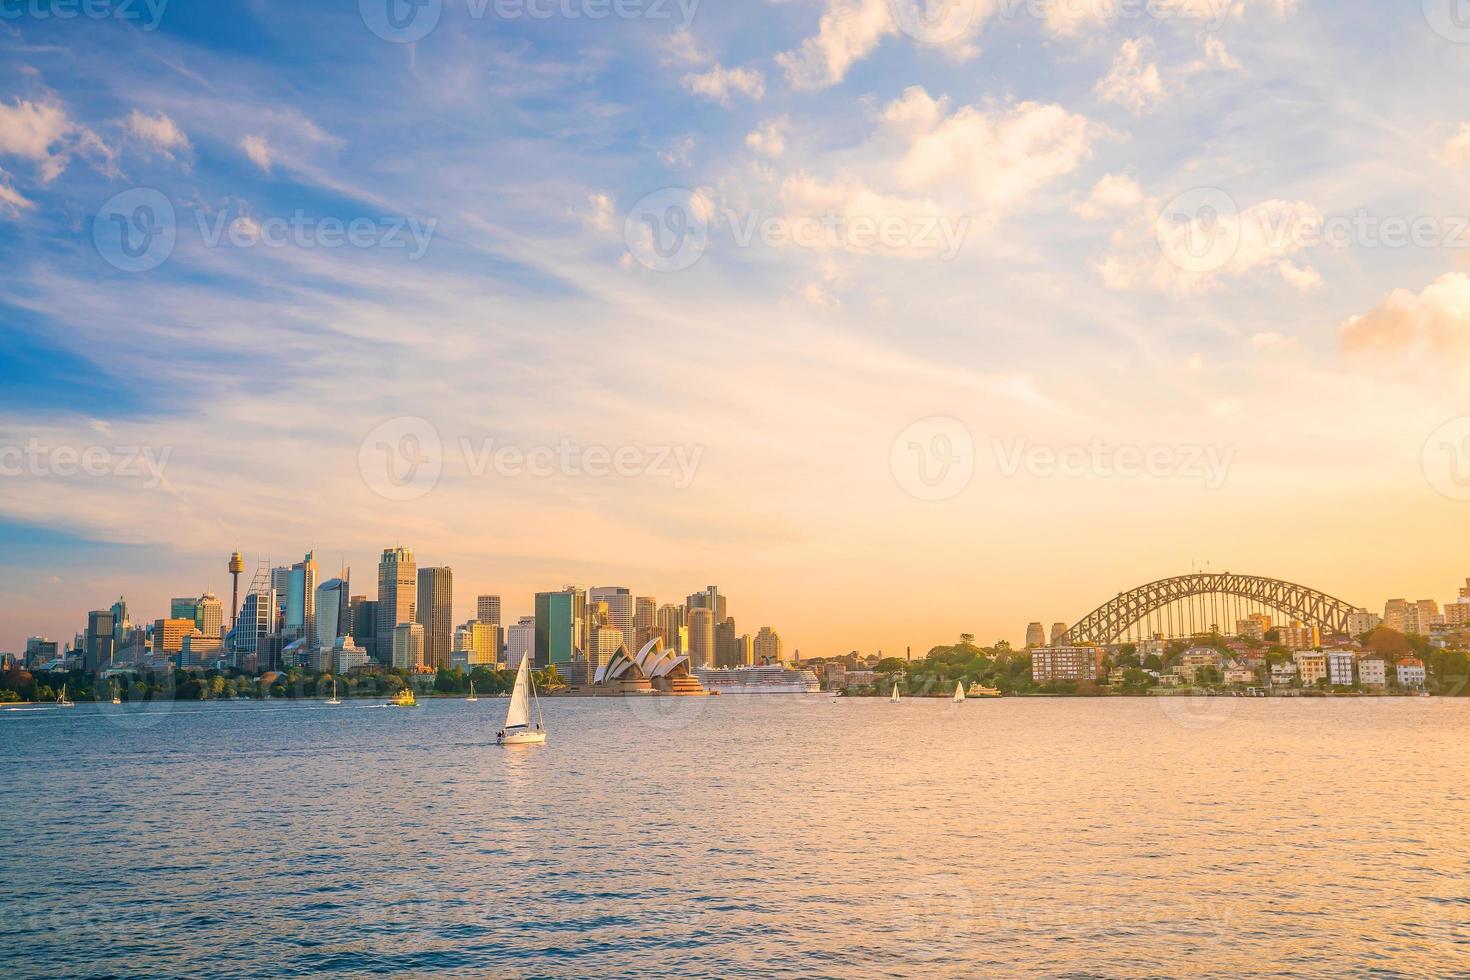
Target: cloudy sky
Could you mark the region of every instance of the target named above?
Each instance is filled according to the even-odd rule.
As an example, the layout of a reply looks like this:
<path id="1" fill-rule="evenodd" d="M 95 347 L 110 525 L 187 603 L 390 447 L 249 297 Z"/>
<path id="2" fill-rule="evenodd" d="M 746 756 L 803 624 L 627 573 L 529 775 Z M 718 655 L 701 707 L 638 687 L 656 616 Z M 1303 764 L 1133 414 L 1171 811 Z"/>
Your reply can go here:
<path id="1" fill-rule="evenodd" d="M 324 566 L 351 565 L 357 591 L 373 595 L 377 551 L 400 542 L 455 570 L 459 620 L 480 591 L 504 594 L 508 614 L 529 614 L 536 589 L 617 584 L 666 600 L 718 583 L 743 631 L 771 624 L 806 655 L 928 647 L 963 630 L 1019 642 L 1027 620 L 1072 620 L 1124 588 L 1200 566 L 1290 578 L 1376 609 L 1388 597 L 1450 599 L 1470 568 L 1452 545 L 1470 515 L 1470 414 L 1464 364 L 1470 337 L 1470 58 L 1470 35 L 1441 4 L 1250 0 L 949 0 L 432 0 L 426 3 L 119 0 L 92 17 L 59 0 L 5 4 L 0 28 L 0 649 L 18 649 L 32 632 L 66 639 L 121 593 L 149 619 L 174 595 L 228 592 L 227 554 L 284 564 L 313 547 Z"/>

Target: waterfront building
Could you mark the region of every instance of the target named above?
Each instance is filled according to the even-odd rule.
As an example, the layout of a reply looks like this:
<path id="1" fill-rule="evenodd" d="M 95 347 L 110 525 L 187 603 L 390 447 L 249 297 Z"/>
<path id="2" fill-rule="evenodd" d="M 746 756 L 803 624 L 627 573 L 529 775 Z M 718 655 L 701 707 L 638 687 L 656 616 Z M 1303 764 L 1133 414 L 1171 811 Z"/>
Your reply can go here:
<path id="1" fill-rule="evenodd" d="M 411 549 L 398 547 L 382 551 L 378 569 L 378 595 L 375 619 L 376 639 L 375 653 L 381 662 L 392 665 L 395 632 L 398 624 L 415 622 L 417 586 L 417 568 Z"/>
<path id="2" fill-rule="evenodd" d="M 1321 653 L 1308 651 L 1298 651 L 1292 655 L 1303 687 L 1310 687 L 1328 678 L 1327 659 L 1325 655 Z"/>
<path id="3" fill-rule="evenodd" d="M 698 669 L 715 666 L 715 654 L 714 615 L 711 609 L 700 606 L 688 609 L 688 643 L 690 663 L 693 669 Z"/>
<path id="4" fill-rule="evenodd" d="M 535 597 L 535 641 L 533 667 L 543 669 L 550 665 L 557 665 L 560 671 L 586 649 L 577 645 L 581 622 L 576 615 L 579 597 L 577 591 L 537 593 Z"/>
<path id="5" fill-rule="evenodd" d="M 366 650 L 356 644 L 351 636 L 341 636 L 335 640 L 331 648 L 331 669 L 335 674 L 343 675 L 363 669 L 369 662 Z"/>
<path id="6" fill-rule="evenodd" d="M 422 624 L 415 622 L 400 623 L 394 628 L 391 650 L 391 666 L 398 669 L 413 670 L 423 667 L 425 663 L 425 631 Z"/>
<path id="7" fill-rule="evenodd" d="M 449 666 L 453 629 L 452 594 L 452 569 L 448 567 L 428 567 L 417 570 L 416 614 L 415 621 L 424 627 L 424 664 L 435 669 Z"/>
<path id="8" fill-rule="evenodd" d="M 784 662 L 784 654 L 783 643 L 780 635 L 769 626 L 762 626 L 757 633 L 753 642 L 753 659 L 756 664 L 772 664 Z"/>
<path id="9" fill-rule="evenodd" d="M 505 664 L 508 669 L 517 669 L 522 659 L 527 656 L 531 656 L 534 662 L 537 634 L 536 617 L 521 617 L 517 623 L 510 626 L 506 632 L 505 655 Z"/>
<path id="10" fill-rule="evenodd" d="M 629 650 L 639 649 L 635 644 L 635 606 L 634 597 L 630 589 L 622 587 L 594 587 L 587 592 L 587 599 L 589 606 L 606 602 L 608 623 L 622 633 L 623 641 Z M 588 626 L 597 625 L 595 619 Z M 591 631 L 589 627 L 589 649 Z"/>
<path id="11" fill-rule="evenodd" d="M 1047 642 L 1045 626 L 1040 622 L 1032 622 L 1027 626 L 1025 646 L 1031 648 L 1045 646 Z"/>
<path id="12" fill-rule="evenodd" d="M 1421 689 L 1425 686 L 1427 678 L 1425 665 L 1422 660 L 1414 657 L 1408 657 L 1398 661 L 1396 665 L 1396 673 L 1399 685 L 1404 688 L 1415 689 Z"/>
<path id="13" fill-rule="evenodd" d="M 1237 685 L 1252 685 L 1256 683 L 1257 677 L 1256 670 L 1248 666 L 1236 664 L 1231 666 L 1224 671 L 1223 679 L 1226 684 Z"/>
<path id="14" fill-rule="evenodd" d="M 477 599 L 477 608 L 476 621 L 485 624 L 493 625 L 498 627 L 502 625 L 501 612 L 501 598 L 497 595 L 479 595 Z"/>
<path id="15" fill-rule="evenodd" d="M 1271 665 L 1269 673 L 1272 686 L 1290 686 L 1298 677 L 1299 672 L 1297 665 L 1293 662 L 1282 662 Z"/>
<path id="16" fill-rule="evenodd" d="M 1326 650 L 1324 654 L 1326 662 L 1329 683 L 1334 686 L 1352 686 L 1355 682 L 1356 652 L 1351 650 Z"/>
<path id="17" fill-rule="evenodd" d="M 93 672 L 106 669 L 111 664 L 115 651 L 115 635 L 113 615 L 111 611 L 95 610 L 89 612 L 83 644 L 83 665 L 86 670 Z"/>
<path id="18" fill-rule="evenodd" d="M 1032 677 L 1034 682 L 1041 684 L 1056 682 L 1096 682 L 1103 674 L 1103 651 L 1100 647 L 1082 646 L 1046 646 L 1032 650 Z"/>
<path id="19" fill-rule="evenodd" d="M 1357 665 L 1359 682 L 1363 687 L 1378 688 L 1385 688 L 1388 684 L 1387 661 L 1381 657 L 1372 656 L 1360 659 Z"/>
<path id="20" fill-rule="evenodd" d="M 317 587 L 313 603 L 315 628 L 314 646 L 322 651 L 329 662 L 338 637 L 352 635 L 352 626 L 350 616 L 351 595 L 347 573 L 344 569 L 343 577 L 333 578 Z"/>

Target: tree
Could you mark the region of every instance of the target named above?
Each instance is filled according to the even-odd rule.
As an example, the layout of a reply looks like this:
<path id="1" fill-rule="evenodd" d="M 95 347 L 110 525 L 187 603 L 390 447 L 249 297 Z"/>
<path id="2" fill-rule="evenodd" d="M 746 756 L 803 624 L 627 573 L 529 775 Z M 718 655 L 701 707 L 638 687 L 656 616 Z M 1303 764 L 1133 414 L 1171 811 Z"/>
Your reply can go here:
<path id="1" fill-rule="evenodd" d="M 890 674 L 904 672 L 907 668 L 907 662 L 895 657 L 890 657 L 880 660 L 874 669 L 877 673 Z"/>
<path id="2" fill-rule="evenodd" d="M 1373 652 L 1395 660 L 1408 656 L 1412 651 L 1409 640 L 1404 634 L 1386 627 L 1380 626 L 1371 632 L 1368 637 L 1367 647 Z"/>

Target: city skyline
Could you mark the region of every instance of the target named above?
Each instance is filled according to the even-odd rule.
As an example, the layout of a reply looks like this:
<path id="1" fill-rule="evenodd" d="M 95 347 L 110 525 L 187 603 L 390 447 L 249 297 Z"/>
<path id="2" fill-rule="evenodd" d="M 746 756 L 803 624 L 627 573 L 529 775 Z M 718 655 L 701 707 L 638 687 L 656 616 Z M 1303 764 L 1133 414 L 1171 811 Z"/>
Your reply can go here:
<path id="1" fill-rule="evenodd" d="M 0 541 L 0 645 L 73 628 L 74 597 L 165 602 L 183 580 L 229 595 L 217 556 L 237 548 L 371 568 L 362 540 L 408 540 L 474 590 L 525 596 L 565 581 L 627 581 L 660 596 L 712 579 L 763 611 L 805 652 L 903 648 L 965 631 L 1017 642 L 1028 619 L 1075 619 L 1119 589 L 1204 566 L 1304 581 L 1359 605 L 1427 596 L 1459 575 L 1454 556 L 1403 544 L 1437 540 L 1459 523 L 1470 491 L 1463 355 L 1470 345 L 1462 201 L 1470 187 L 1470 115 L 1423 92 L 1458 90 L 1467 76 L 1454 26 L 1409 3 L 1365 19 L 1315 4 L 1245 0 L 1206 19 L 1086 16 L 978 2 L 963 25 L 890 18 L 888 0 L 665 7 L 667 18 L 475 17 L 456 3 L 409 44 L 349 5 L 215 9 L 175 1 L 157 22 L 8 18 L 0 71 L 0 323 Z M 132 256 L 106 234 L 168 211 L 167 252 Z M 1387 57 L 1416 66 L 1413 75 L 1356 71 Z M 647 241 L 661 214 L 693 235 Z M 859 242 L 865 224 L 898 236 Z"/>

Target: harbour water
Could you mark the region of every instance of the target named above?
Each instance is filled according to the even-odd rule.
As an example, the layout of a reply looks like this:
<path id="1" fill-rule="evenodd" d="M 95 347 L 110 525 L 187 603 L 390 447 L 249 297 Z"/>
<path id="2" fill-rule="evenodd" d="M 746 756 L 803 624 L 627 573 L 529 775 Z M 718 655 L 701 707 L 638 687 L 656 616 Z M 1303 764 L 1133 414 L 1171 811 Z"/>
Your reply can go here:
<path id="1" fill-rule="evenodd" d="M 1470 772 L 1470 701 L 1429 699 L 904 701 L 795 697 L 544 701 L 550 743 L 511 750 L 492 745 L 506 701 L 427 701 L 417 710 L 272 702 L 47 708 L 0 713 L 5 795 L 0 805 L 0 896 L 7 977 L 550 976 L 1470 976 L 1470 886 L 1465 773 Z"/>

